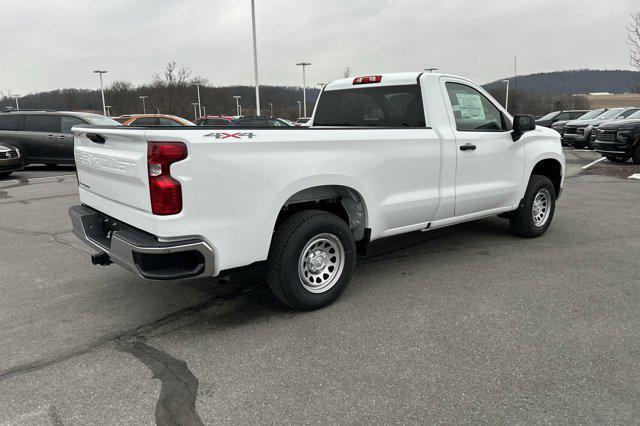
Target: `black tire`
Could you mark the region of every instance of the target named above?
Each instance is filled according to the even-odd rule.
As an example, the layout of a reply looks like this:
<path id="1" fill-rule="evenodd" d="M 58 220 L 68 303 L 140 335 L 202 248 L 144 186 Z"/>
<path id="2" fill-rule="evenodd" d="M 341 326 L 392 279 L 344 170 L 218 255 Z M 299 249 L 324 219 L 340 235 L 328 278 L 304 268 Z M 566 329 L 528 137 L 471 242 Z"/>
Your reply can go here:
<path id="1" fill-rule="evenodd" d="M 353 273 L 356 257 L 356 247 L 352 233 L 345 221 L 333 214 L 318 210 L 308 210 L 293 214 L 278 226 L 273 237 L 267 262 L 267 278 L 269 286 L 276 297 L 284 303 L 298 310 L 309 311 L 324 307 L 335 301 L 347 287 Z M 302 257 L 303 251 L 310 251 L 307 245 L 313 241 L 317 241 L 323 234 L 341 242 L 344 261 L 340 272 L 336 272 L 327 283 L 334 283 L 324 291 L 318 289 L 316 293 L 308 290 L 309 283 L 304 284 L 300 274 L 307 274 L 307 280 L 322 279 L 322 272 L 315 276 L 309 277 L 309 271 L 298 265 L 307 264 L 306 259 Z M 340 268 L 331 269 L 331 264 L 327 263 L 326 269 L 327 273 L 340 270 Z"/>
<path id="2" fill-rule="evenodd" d="M 624 163 L 628 161 L 630 157 L 626 156 L 606 156 L 606 158 L 610 161 L 617 163 Z"/>
<path id="3" fill-rule="evenodd" d="M 632 152 L 632 159 L 634 164 L 636 165 L 640 165 L 640 143 L 638 143 Z"/>
<path id="4" fill-rule="evenodd" d="M 555 211 L 556 193 L 552 182 L 546 176 L 538 175 L 532 175 L 530 179 L 524 196 L 517 210 L 515 210 L 509 219 L 512 231 L 517 235 L 528 238 L 533 238 L 538 237 L 545 233 L 551 223 Z M 534 200 L 542 191 L 546 191 L 547 197 L 546 211 L 549 210 L 543 223 L 537 224 L 534 220 Z"/>
<path id="5" fill-rule="evenodd" d="M 0 172 L 0 178 L 4 178 L 9 176 L 14 172 L 10 171 L 8 172 Z"/>

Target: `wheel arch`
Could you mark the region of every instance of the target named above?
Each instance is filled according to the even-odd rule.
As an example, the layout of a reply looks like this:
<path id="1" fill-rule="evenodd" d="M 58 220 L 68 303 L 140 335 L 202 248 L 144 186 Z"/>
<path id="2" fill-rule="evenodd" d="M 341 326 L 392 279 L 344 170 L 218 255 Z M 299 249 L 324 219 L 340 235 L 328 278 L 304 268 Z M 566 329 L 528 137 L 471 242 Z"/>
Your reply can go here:
<path id="1" fill-rule="evenodd" d="M 362 194 L 351 186 L 340 184 L 322 184 L 299 189 L 291 195 L 282 203 L 274 224 L 274 229 L 285 219 L 298 211 L 315 209 L 327 211 L 335 214 L 345 220 L 352 232 L 356 241 L 364 240 L 368 233 L 368 215 L 365 200 Z"/>
<path id="2" fill-rule="evenodd" d="M 533 167 L 529 176 L 529 180 L 532 175 L 540 175 L 548 177 L 554 185 L 554 189 L 556 194 L 556 198 L 559 198 L 561 191 L 563 172 L 564 172 L 562 164 L 557 158 L 545 158 L 538 161 Z"/>

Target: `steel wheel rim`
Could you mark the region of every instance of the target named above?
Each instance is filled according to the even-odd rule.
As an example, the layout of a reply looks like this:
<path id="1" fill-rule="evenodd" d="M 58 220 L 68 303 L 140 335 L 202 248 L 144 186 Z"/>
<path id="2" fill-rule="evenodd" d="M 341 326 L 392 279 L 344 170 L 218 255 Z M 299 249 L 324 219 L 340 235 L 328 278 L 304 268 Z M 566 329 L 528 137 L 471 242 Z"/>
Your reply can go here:
<path id="1" fill-rule="evenodd" d="M 322 233 L 312 238 L 305 246 L 300 255 L 298 266 L 298 274 L 304 288 L 311 293 L 324 293 L 333 287 L 341 277 L 345 262 L 345 254 L 343 245 L 338 237 L 329 233 Z"/>
<path id="2" fill-rule="evenodd" d="M 534 198 L 532 210 L 532 215 L 533 221 L 535 226 L 540 227 L 544 226 L 548 220 L 551 210 L 551 195 L 548 189 L 544 188 L 539 190 Z"/>

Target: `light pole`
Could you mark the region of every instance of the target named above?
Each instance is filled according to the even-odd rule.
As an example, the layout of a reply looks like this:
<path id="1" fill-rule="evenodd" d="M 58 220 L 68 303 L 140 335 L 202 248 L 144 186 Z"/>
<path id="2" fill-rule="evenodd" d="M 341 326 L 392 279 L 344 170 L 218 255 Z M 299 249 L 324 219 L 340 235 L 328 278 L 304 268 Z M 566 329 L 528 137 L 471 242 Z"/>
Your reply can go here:
<path id="1" fill-rule="evenodd" d="M 269 102 L 268 104 L 270 108 L 270 116 L 273 117 L 273 103 Z"/>
<path id="2" fill-rule="evenodd" d="M 301 110 L 301 101 L 299 100 L 297 100 L 298 108 L 298 117 L 299 119 L 302 115 L 300 114 L 302 113 Z"/>
<path id="3" fill-rule="evenodd" d="M 194 109 L 194 120 L 196 120 L 198 119 L 197 110 L 198 104 L 199 103 L 196 102 L 192 103 L 192 105 Z"/>
<path id="4" fill-rule="evenodd" d="M 510 82 L 508 79 L 504 79 L 503 82 L 506 83 L 506 87 L 505 104 L 505 109 L 508 110 L 509 91 L 509 86 Z"/>
<path id="5" fill-rule="evenodd" d="M 301 62 L 296 64 L 297 66 L 301 66 L 302 68 L 303 80 L 303 101 L 304 117 L 308 116 L 307 115 L 306 93 L 306 66 L 310 66 L 312 64 L 310 63 L 305 62 Z"/>
<path id="6" fill-rule="evenodd" d="M 432 67 L 430 68 L 425 68 L 424 71 L 427 71 L 431 73 L 434 71 L 437 71 L 438 69 L 439 68 Z"/>
<path id="7" fill-rule="evenodd" d="M 239 117 L 241 115 L 241 111 L 239 101 L 241 98 L 241 96 L 237 95 L 232 97 L 236 100 L 236 112 Z"/>
<path id="8" fill-rule="evenodd" d="M 109 117 L 111 116 L 110 113 L 111 106 L 107 105 L 105 106 L 106 110 L 106 116 Z"/>
<path id="9" fill-rule="evenodd" d="M 16 107 L 17 110 L 21 109 L 19 107 L 19 103 L 18 98 L 19 100 L 20 95 L 14 94 L 15 95 L 11 95 L 9 96 L 15 99 Z"/>
<path id="10" fill-rule="evenodd" d="M 156 107 L 157 114 L 158 114 L 159 116 L 160 112 L 159 108 Z"/>
<path id="11" fill-rule="evenodd" d="M 256 106 L 256 115 L 260 117 L 260 108 L 259 85 L 258 73 L 257 52 L 256 30 L 255 17 L 255 1 L 251 0 L 252 25 L 253 37 L 253 48 L 254 64 L 255 84 Z"/>
<path id="12" fill-rule="evenodd" d="M 207 114 L 206 113 L 206 107 L 203 106 L 202 108 L 203 112 L 202 116 L 205 116 L 205 118 Z"/>
<path id="13" fill-rule="evenodd" d="M 193 84 L 196 86 L 197 90 L 197 96 L 198 114 L 198 118 L 203 115 L 202 114 L 201 99 L 199 87 L 200 87 L 200 82 L 194 82 Z"/>
<path id="14" fill-rule="evenodd" d="M 145 101 L 148 96 L 139 96 L 139 97 L 142 101 L 143 110 L 143 114 L 146 114 L 146 103 Z"/>
<path id="15" fill-rule="evenodd" d="M 95 70 L 92 72 L 99 74 L 101 91 L 103 110 L 103 115 L 107 116 L 106 110 L 105 97 L 104 93 L 103 80 L 103 74 L 105 74 L 108 72 L 105 70 Z"/>

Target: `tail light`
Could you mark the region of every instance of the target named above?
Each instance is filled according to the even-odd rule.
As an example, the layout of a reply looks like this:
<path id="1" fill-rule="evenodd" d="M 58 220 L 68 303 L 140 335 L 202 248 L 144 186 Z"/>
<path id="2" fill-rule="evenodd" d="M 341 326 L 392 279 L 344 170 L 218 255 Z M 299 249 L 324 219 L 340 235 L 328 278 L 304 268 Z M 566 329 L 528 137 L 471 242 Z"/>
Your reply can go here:
<path id="1" fill-rule="evenodd" d="M 374 75 L 372 76 L 366 76 L 358 77 L 354 78 L 353 83 L 353 85 L 363 84 L 376 83 L 380 83 L 382 79 L 382 75 Z"/>
<path id="2" fill-rule="evenodd" d="M 149 142 L 147 156 L 150 193 L 152 212 L 156 215 L 171 215 L 179 213 L 182 209 L 182 196 L 180 183 L 170 175 L 170 165 L 186 158 L 188 153 L 186 145 L 181 142 Z"/>

